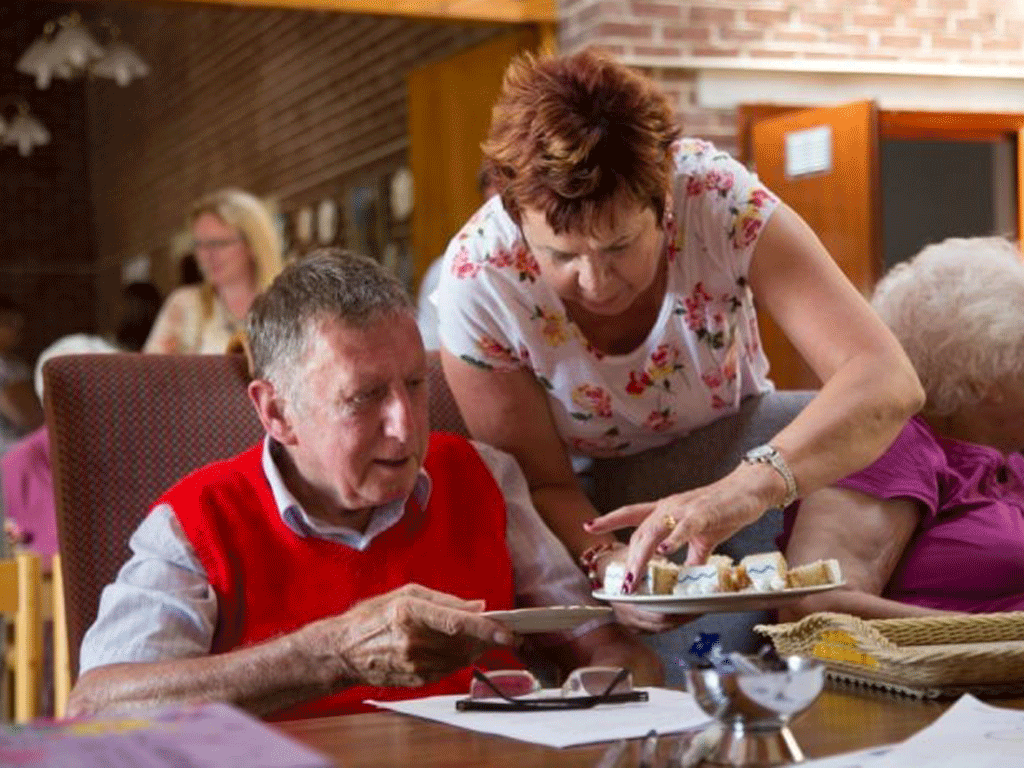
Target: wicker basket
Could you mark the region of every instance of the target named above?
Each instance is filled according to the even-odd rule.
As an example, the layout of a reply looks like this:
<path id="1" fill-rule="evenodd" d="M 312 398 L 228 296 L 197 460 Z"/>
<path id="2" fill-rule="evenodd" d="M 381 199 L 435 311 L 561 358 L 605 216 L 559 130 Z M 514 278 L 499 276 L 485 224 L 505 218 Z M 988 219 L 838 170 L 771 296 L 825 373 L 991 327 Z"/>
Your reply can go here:
<path id="1" fill-rule="evenodd" d="M 1024 611 L 905 619 L 863 620 L 846 614 L 815 613 L 795 623 L 757 626 L 756 630 L 771 639 L 780 654 L 812 656 L 826 661 L 830 677 L 852 682 L 888 688 L 911 695 L 931 698 L 958 695 L 964 692 L 1018 694 L 1024 690 Z"/>

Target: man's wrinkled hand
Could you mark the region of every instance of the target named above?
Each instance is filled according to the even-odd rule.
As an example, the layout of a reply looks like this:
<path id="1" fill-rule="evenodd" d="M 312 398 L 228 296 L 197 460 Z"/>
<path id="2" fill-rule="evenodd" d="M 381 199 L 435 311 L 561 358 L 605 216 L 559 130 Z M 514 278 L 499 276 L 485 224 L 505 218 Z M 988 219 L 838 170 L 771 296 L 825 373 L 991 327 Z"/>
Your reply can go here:
<path id="1" fill-rule="evenodd" d="M 499 624 L 481 615 L 484 605 L 482 600 L 468 601 L 415 584 L 411 584 L 359 603 L 344 614 L 312 623 L 302 630 L 303 644 L 332 671 L 331 678 L 335 685 L 366 684 L 385 687 L 417 687 L 434 681 L 470 664 L 489 647 L 496 645 L 516 645 L 517 637 Z"/>

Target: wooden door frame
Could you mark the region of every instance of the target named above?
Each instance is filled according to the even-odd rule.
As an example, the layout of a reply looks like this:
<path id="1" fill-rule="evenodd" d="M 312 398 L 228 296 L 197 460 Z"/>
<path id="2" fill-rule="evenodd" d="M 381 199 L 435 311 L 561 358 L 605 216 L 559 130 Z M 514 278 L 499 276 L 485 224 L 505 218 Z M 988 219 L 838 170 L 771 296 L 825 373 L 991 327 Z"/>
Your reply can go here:
<path id="1" fill-rule="evenodd" d="M 977 141 L 988 142 L 1014 138 L 1024 129 L 1024 113 L 937 112 L 933 111 L 889 110 L 879 109 L 879 138 L 884 139 L 929 139 L 953 141 Z M 757 103 L 753 104 L 740 104 L 737 108 L 737 157 L 746 164 L 750 159 L 752 125 L 756 122 L 790 112 L 818 108 L 828 105 L 794 105 Z"/>
<path id="2" fill-rule="evenodd" d="M 1024 113 L 963 112 L 957 111 L 944 112 L 916 110 L 886 110 L 878 109 L 879 139 L 966 141 L 984 142 L 1011 141 L 1016 145 L 1018 161 L 1017 176 L 1017 196 L 1018 240 L 1024 250 Z M 737 158 L 745 164 L 749 164 L 752 147 L 752 128 L 756 122 L 791 112 L 817 108 L 822 105 L 801 105 L 750 103 L 737 106 Z"/>

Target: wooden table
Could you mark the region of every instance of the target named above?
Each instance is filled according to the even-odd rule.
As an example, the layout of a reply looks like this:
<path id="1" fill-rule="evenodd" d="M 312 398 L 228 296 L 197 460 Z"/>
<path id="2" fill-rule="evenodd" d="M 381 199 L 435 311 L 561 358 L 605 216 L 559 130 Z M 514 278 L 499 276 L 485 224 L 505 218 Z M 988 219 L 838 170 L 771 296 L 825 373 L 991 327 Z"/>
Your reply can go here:
<path id="1" fill-rule="evenodd" d="M 383 766 L 414 766 L 421 768 L 444 766 L 512 766 L 516 768 L 591 768 L 608 745 L 600 744 L 561 750 L 474 732 L 390 712 L 277 723 L 285 733 L 333 758 L 344 768 L 377 768 Z M 827 689 L 813 706 L 792 728 L 807 757 L 819 757 L 902 740 L 928 725 L 944 711 L 948 703 L 923 702 L 884 694 L 848 689 Z M 997 701 L 998 705 L 1024 709 L 1024 699 Z M 634 740 L 632 765 L 636 765 L 640 740 Z M 666 737 L 660 746 L 667 752 L 672 746 L 673 737 Z"/>

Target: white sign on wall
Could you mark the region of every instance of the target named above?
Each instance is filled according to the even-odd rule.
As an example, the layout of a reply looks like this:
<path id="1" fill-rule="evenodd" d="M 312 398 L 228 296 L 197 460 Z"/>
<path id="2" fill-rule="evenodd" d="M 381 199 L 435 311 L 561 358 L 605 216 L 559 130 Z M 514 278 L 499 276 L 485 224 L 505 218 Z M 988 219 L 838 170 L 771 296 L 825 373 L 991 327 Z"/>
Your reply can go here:
<path id="1" fill-rule="evenodd" d="M 785 137 L 785 170 L 788 178 L 792 178 L 829 172 L 832 167 L 832 131 L 830 126 L 819 126 L 789 133 Z"/>

